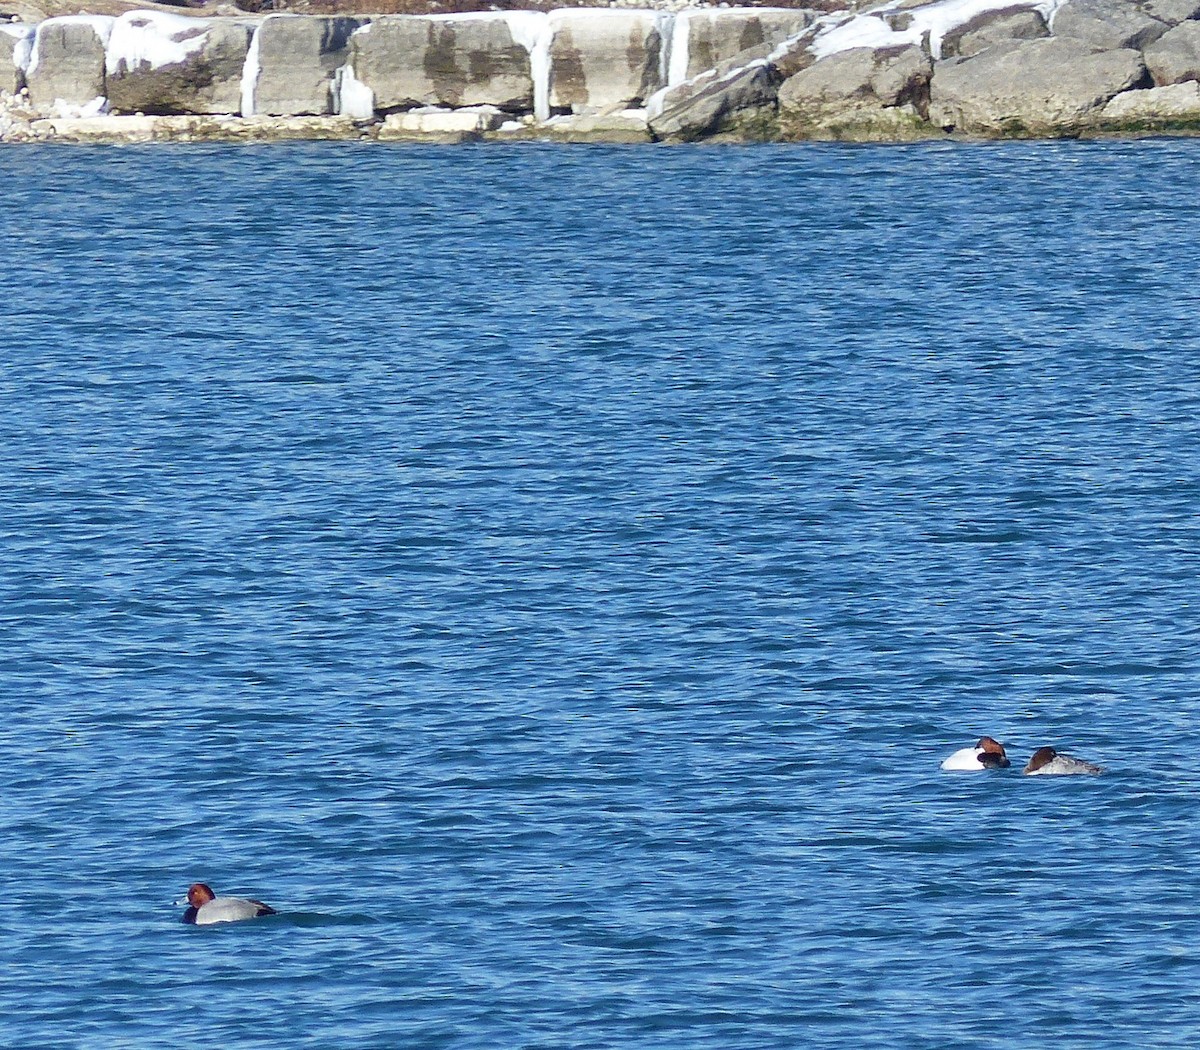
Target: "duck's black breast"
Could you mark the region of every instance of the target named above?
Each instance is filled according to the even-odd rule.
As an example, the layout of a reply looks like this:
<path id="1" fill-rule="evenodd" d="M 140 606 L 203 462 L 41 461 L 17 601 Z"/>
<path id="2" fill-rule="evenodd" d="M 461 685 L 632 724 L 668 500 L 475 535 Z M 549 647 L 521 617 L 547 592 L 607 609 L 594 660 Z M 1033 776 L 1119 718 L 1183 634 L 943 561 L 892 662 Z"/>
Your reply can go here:
<path id="1" fill-rule="evenodd" d="M 185 924 L 196 924 L 197 918 L 197 913 L 198 909 L 194 906 L 189 906 L 183 915 L 182 922 Z"/>

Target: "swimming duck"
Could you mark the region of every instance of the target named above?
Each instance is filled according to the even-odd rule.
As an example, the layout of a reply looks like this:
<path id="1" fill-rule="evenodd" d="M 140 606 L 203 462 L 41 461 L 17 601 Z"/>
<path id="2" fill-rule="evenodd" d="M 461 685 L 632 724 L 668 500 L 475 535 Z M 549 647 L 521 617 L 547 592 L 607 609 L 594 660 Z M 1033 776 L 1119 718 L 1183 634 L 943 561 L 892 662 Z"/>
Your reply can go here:
<path id="1" fill-rule="evenodd" d="M 1023 770 L 1025 775 L 1057 775 L 1098 774 L 1102 772 L 1102 767 L 1090 762 L 1059 754 L 1054 748 L 1046 746 L 1039 749 L 1035 752 Z"/>
<path id="2" fill-rule="evenodd" d="M 983 736 L 973 748 L 965 748 L 955 752 L 942 762 L 940 769 L 952 771 L 973 771 L 1000 768 L 1008 768 L 1011 764 L 1006 755 L 1004 746 L 990 736 Z"/>
<path id="3" fill-rule="evenodd" d="M 203 883 L 195 883 L 189 889 L 185 898 L 175 903 L 180 904 L 186 902 L 189 906 L 183 916 L 183 923 L 201 925 L 244 920 L 267 915 L 277 914 L 276 910 L 261 901 L 234 897 L 217 898 L 211 887 Z"/>

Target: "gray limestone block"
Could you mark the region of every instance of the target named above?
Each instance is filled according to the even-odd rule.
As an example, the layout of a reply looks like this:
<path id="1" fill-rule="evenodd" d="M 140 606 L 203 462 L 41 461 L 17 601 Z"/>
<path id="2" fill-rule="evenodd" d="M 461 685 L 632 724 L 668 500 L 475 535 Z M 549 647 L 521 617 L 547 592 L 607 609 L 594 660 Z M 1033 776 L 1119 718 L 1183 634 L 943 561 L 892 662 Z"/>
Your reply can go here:
<path id="1" fill-rule="evenodd" d="M 38 24 L 30 64 L 25 77 L 31 100 L 38 108 L 47 108 L 59 99 L 70 104 L 83 104 L 106 94 L 105 81 L 105 47 L 113 21 L 112 17 L 89 16 L 68 16 L 48 19 Z"/>
<path id="2" fill-rule="evenodd" d="M 611 9 L 565 9 L 551 13 L 551 24 L 549 104 L 552 110 L 569 110 L 576 113 L 595 113 L 636 106 L 664 84 L 662 60 L 666 43 L 660 31 L 663 20 L 652 12 Z"/>
<path id="3" fill-rule="evenodd" d="M 677 14 L 672 44 L 671 67 L 672 79 L 688 79 L 761 45 L 777 46 L 809 27 L 817 16 L 814 11 L 801 9 L 702 9 L 683 11 Z"/>
<path id="4" fill-rule="evenodd" d="M 145 12 L 132 12 L 117 19 L 107 53 L 107 86 L 110 105 L 120 111 L 162 115 L 173 114 L 239 114 L 243 68 L 255 27 L 250 21 L 227 18 L 165 20 Z M 139 32 L 159 41 L 159 48 L 139 46 Z M 156 54 L 155 62 L 148 59 L 146 54 Z"/>
<path id="5" fill-rule="evenodd" d="M 832 111 L 849 108 L 858 111 L 866 105 L 881 108 L 908 105 L 923 116 L 927 110 L 933 61 L 917 44 L 890 48 L 857 48 L 835 53 L 821 59 L 784 81 L 778 95 L 781 114 L 792 120 L 817 119 L 824 121 L 835 115 Z"/>
<path id="6" fill-rule="evenodd" d="M 533 109 L 533 85 L 529 51 L 515 36 L 509 19 L 503 14 L 482 13 L 478 15 L 436 16 L 385 15 L 375 18 L 368 27 L 351 38 L 351 63 L 356 79 L 373 89 L 376 109 L 384 112 L 429 105 L 460 107 L 491 104 L 508 111 L 527 112 Z"/>
<path id="7" fill-rule="evenodd" d="M 1200 18 L 1200 0 L 1142 0 L 1139 6 L 1148 14 L 1172 27 L 1187 20 Z"/>
<path id="8" fill-rule="evenodd" d="M 1050 25 L 1053 35 L 1086 46 L 1095 51 L 1104 51 L 1122 49 L 1142 49 L 1164 34 L 1169 27 L 1166 23 L 1140 10 L 1138 5 L 1127 0 L 1069 0 L 1054 12 Z"/>
<path id="9" fill-rule="evenodd" d="M 332 113 L 332 87 L 335 71 L 348 61 L 350 35 L 363 24 L 363 19 L 280 14 L 267 16 L 259 27 L 256 38 L 258 73 L 254 86 L 253 113 L 272 116 L 323 115 Z"/>
<path id="10" fill-rule="evenodd" d="M 655 138 L 662 140 L 695 140 L 718 131 L 731 120 L 748 113 L 768 111 L 773 114 L 777 100 L 778 80 L 775 70 L 767 61 L 761 59 L 744 66 L 735 68 L 719 76 L 715 73 L 704 74 L 677 86 L 666 89 L 654 97 L 648 106 L 648 125 Z"/>
<path id="11" fill-rule="evenodd" d="M 550 136 L 554 141 L 581 143 L 589 142 L 631 144 L 644 143 L 652 140 L 647 123 L 639 110 L 610 114 L 582 114 L 562 117 L 544 127 L 542 134 Z"/>
<path id="12" fill-rule="evenodd" d="M 1141 53 L 1130 48 L 1098 53 L 1079 41 L 1051 38 L 1000 45 L 967 59 L 952 59 L 936 63 L 931 86 L 930 121 L 937 125 L 969 133 L 988 135 L 1068 135 L 1088 124 L 1100 108 L 1120 92 L 1150 84 Z"/>
<path id="13" fill-rule="evenodd" d="M 969 57 L 1003 41 L 1045 38 L 1051 34 L 1042 13 L 1032 8 L 1015 6 L 986 11 L 957 26 L 941 38 L 939 58 L 960 57 Z"/>
<path id="14" fill-rule="evenodd" d="M 1200 80 L 1200 21 L 1185 21 L 1169 31 L 1144 50 L 1145 61 L 1155 85 L 1162 86 L 1193 80 Z"/>
<path id="15" fill-rule="evenodd" d="M 1138 122 L 1150 124 L 1171 121 L 1200 121 L 1200 83 L 1190 81 L 1148 89 L 1127 91 L 1117 95 L 1108 102 L 1101 114 L 1101 122 L 1118 123 Z"/>

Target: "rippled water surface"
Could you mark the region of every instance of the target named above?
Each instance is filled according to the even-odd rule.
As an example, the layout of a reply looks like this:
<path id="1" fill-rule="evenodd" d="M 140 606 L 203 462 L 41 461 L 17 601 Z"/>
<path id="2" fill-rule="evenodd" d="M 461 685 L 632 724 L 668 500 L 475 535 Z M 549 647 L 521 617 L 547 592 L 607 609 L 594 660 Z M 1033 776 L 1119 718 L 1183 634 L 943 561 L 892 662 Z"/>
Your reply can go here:
<path id="1" fill-rule="evenodd" d="M 1200 460 L 1199 142 L 971 146 L 710 148 L 14 147 L 0 150 L 6 287 L 0 327 L 0 828 L 0 1044 L 15 1047 L 821 1048 L 1187 1046 L 1200 1042 L 1196 756 Z M 172 901 L 199 879 L 272 902 L 281 915 L 231 927 L 186 927 Z M 985 732 L 1006 742 L 1015 766 L 994 774 L 942 774 L 938 761 Z M 1042 743 L 1102 762 L 1100 778 L 1022 778 L 1019 766 Z"/>

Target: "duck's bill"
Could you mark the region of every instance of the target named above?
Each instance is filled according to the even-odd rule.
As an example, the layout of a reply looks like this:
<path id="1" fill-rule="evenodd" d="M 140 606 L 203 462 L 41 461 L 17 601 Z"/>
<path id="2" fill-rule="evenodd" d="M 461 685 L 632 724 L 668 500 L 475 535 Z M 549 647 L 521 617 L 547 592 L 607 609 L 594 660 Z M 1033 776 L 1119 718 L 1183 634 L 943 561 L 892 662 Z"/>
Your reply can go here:
<path id="1" fill-rule="evenodd" d="M 181 898 L 175 900 L 173 903 L 176 906 L 187 905 L 191 902 L 189 902 L 186 892 Z"/>

